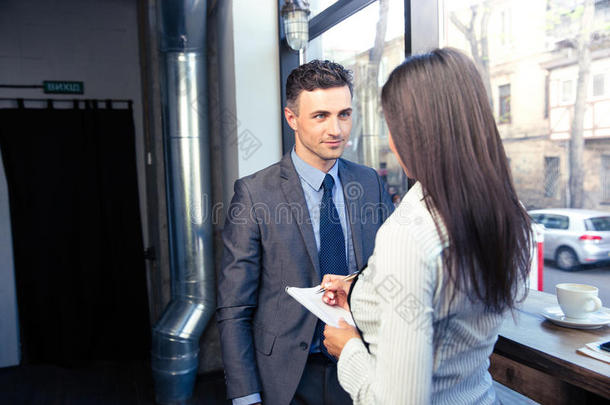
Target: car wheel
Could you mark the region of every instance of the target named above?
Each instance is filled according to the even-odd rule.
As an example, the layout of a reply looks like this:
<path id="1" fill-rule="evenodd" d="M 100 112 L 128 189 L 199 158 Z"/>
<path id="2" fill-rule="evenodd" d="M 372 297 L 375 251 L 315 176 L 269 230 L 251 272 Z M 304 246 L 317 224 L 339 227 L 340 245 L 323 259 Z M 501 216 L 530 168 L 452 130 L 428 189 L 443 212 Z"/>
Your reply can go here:
<path id="1" fill-rule="evenodd" d="M 563 247 L 558 249 L 555 256 L 555 260 L 558 267 L 563 270 L 573 270 L 577 268 L 579 264 L 578 258 L 574 250 L 568 247 Z"/>

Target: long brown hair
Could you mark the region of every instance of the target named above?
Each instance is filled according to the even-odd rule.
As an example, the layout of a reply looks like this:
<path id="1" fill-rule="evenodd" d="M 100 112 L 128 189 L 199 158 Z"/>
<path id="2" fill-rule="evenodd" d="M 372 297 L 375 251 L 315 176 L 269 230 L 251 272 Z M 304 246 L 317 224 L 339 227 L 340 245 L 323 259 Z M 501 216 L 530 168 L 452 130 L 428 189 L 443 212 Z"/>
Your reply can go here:
<path id="1" fill-rule="evenodd" d="M 519 285 L 525 282 L 530 268 L 531 221 L 518 199 L 513 184 L 509 166 L 481 78 L 473 62 L 458 50 L 444 48 L 408 58 L 392 72 L 382 91 L 382 103 L 384 112 L 397 152 L 411 176 L 422 184 L 428 210 L 434 207 L 444 222 L 447 231 L 449 246 L 444 255 L 445 267 L 456 287 L 471 297 L 481 300 L 488 311 L 500 312 L 515 306 Z"/>

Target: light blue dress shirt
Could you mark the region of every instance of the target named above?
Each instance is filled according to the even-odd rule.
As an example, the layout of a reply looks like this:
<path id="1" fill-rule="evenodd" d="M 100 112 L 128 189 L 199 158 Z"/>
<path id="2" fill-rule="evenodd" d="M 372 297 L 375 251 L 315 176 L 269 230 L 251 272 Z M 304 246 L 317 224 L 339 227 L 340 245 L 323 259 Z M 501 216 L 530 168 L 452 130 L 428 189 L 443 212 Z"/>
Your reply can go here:
<path id="1" fill-rule="evenodd" d="M 313 229 L 317 248 L 319 252 L 320 246 L 320 235 L 319 230 L 320 206 L 324 191 L 322 185 L 326 173 L 308 164 L 298 156 L 293 148 L 291 154 L 291 158 L 300 179 Z M 333 202 L 338 212 L 345 241 L 347 265 L 349 273 L 357 271 L 351 231 L 351 228 L 347 224 L 347 214 L 345 201 L 342 184 L 338 172 L 338 165 L 336 161 L 328 173 L 333 177 L 334 183 L 332 194 Z M 232 399 L 232 405 L 248 405 L 261 402 L 261 398 L 260 393 L 256 393 L 243 397 Z M 320 352 L 320 343 L 317 339 L 311 343 L 310 352 L 315 353 Z"/>
<path id="2" fill-rule="evenodd" d="M 320 206 L 323 196 L 324 191 L 322 185 L 326 173 L 308 164 L 299 157 L 293 148 L 291 155 L 292 160 L 300 179 L 313 229 L 318 252 L 320 248 L 320 236 L 319 232 L 320 216 Z M 357 271 L 355 257 L 351 232 L 351 228 L 347 226 L 347 213 L 342 184 L 338 172 L 338 163 L 336 162 L 328 173 L 333 177 L 334 183 L 332 194 L 333 202 L 338 212 L 344 237 L 346 252 L 346 257 L 349 273 Z"/>

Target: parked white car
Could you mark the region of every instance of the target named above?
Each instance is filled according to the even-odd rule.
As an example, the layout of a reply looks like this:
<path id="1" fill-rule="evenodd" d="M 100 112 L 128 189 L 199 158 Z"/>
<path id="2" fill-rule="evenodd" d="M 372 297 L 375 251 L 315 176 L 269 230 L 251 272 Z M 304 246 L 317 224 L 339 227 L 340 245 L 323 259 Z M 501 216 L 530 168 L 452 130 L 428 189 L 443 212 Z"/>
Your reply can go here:
<path id="1" fill-rule="evenodd" d="M 534 222 L 544 225 L 544 258 L 554 260 L 560 269 L 572 270 L 583 264 L 590 264 L 610 260 L 610 213 L 601 211 L 574 209 L 544 209 L 528 211 Z"/>

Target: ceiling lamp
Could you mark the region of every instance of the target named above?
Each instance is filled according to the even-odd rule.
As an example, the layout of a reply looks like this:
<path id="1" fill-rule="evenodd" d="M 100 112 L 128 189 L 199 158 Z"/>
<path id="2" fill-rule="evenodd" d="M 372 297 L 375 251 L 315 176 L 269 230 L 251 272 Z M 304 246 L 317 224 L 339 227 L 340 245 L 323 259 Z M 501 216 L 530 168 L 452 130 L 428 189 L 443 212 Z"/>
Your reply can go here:
<path id="1" fill-rule="evenodd" d="M 308 17 L 310 13 L 309 4 L 308 0 L 285 0 L 285 1 L 281 9 L 281 15 L 283 19 L 285 36 L 288 44 L 291 49 L 298 51 L 305 48 L 309 40 L 309 28 Z"/>

